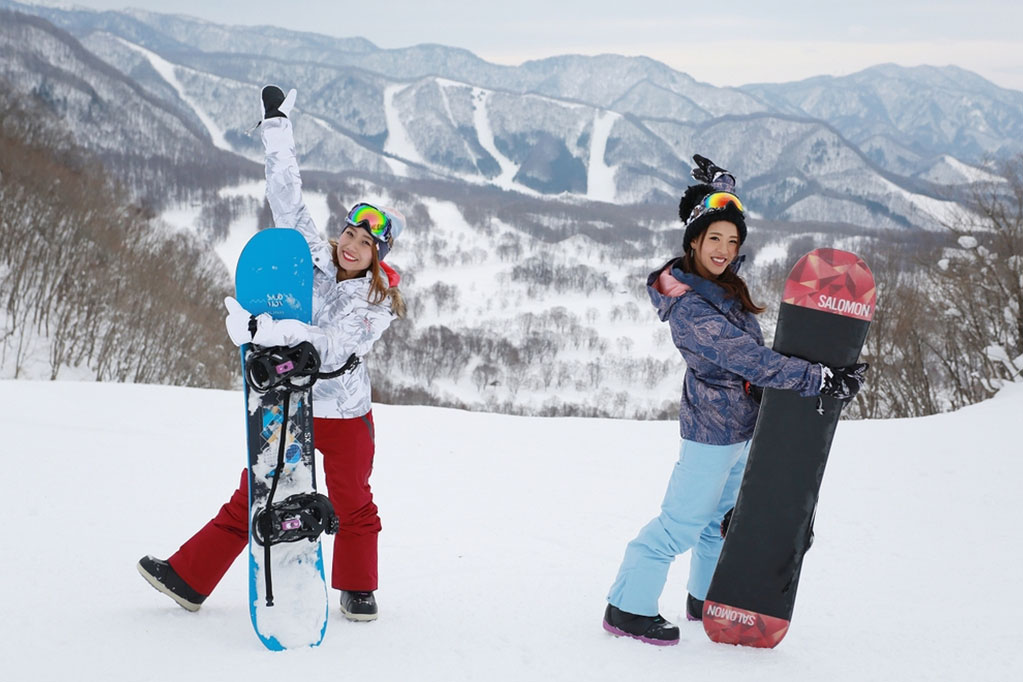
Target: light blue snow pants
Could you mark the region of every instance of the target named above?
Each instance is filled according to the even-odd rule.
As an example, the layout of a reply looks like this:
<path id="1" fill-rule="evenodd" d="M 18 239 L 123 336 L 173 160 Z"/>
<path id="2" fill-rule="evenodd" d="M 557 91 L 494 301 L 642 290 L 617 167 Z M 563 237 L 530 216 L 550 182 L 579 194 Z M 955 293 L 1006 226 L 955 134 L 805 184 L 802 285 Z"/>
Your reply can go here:
<path id="1" fill-rule="evenodd" d="M 723 446 L 702 444 L 683 440 L 678 461 L 674 467 L 659 515 L 644 527 L 628 545 L 617 577 L 608 596 L 608 602 L 622 610 L 636 615 L 654 616 L 659 613 L 658 600 L 664 586 L 670 565 L 676 556 L 693 549 L 687 591 L 694 597 L 701 600 L 705 598 L 723 543 L 720 533 L 720 523 L 725 513 L 734 506 L 748 456 L 749 441 Z"/>

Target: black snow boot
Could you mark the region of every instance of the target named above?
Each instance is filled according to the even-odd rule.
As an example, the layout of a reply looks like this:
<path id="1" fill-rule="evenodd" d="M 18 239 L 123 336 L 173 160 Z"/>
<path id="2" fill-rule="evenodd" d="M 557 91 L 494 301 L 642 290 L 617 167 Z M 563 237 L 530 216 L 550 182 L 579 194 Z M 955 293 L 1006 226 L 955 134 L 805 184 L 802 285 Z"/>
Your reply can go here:
<path id="1" fill-rule="evenodd" d="M 341 590 L 340 605 L 342 613 L 350 621 L 369 621 L 376 620 L 378 616 L 378 608 L 373 591 L 353 591 Z"/>
<path id="2" fill-rule="evenodd" d="M 636 615 L 623 611 L 608 603 L 604 616 L 603 625 L 605 630 L 617 636 L 628 636 L 646 643 L 662 646 L 675 645 L 679 643 L 679 628 L 666 620 L 659 614 L 655 617 Z"/>
<path id="3" fill-rule="evenodd" d="M 686 605 L 686 613 L 688 621 L 702 621 L 702 613 L 705 601 L 694 598 L 691 594 L 687 594 Z"/>
<path id="4" fill-rule="evenodd" d="M 139 560 L 137 567 L 139 572 L 154 588 L 168 596 L 186 610 L 194 612 L 198 610 L 208 595 L 201 595 L 189 586 L 173 569 L 167 561 L 158 559 L 148 555 Z"/>

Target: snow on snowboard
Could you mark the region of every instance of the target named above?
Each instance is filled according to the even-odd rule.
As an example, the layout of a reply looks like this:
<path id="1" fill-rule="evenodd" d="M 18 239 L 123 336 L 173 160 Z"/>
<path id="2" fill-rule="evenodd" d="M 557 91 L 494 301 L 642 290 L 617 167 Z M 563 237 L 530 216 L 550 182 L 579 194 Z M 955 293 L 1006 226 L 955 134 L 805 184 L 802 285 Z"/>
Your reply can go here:
<path id="1" fill-rule="evenodd" d="M 302 526 L 308 526 L 309 500 L 316 500 L 311 389 L 291 390 L 287 382 L 276 384 L 275 372 L 287 373 L 287 357 L 259 355 L 264 350 L 247 343 L 242 349 L 248 445 L 249 520 L 249 599 L 251 620 L 259 638 L 268 649 L 278 650 L 317 645 L 324 639 L 328 609 L 323 563 L 319 536 L 309 537 Z M 309 248 L 303 236 L 293 229 L 271 228 L 256 233 L 245 246 L 239 258 L 235 277 L 237 301 L 253 315 L 268 313 L 275 319 L 311 320 L 313 271 Z M 265 385 L 259 386 L 253 376 L 265 379 Z M 266 511 L 271 494 L 273 505 Z"/>
<path id="2" fill-rule="evenodd" d="M 765 648 L 775 647 L 788 632 L 804 555 L 812 541 L 813 519 L 824 469 L 843 403 L 831 397 L 804 398 L 792 392 L 766 388 L 738 498 L 727 529 L 722 551 L 704 604 L 703 625 L 711 641 Z M 874 310 L 876 295 L 874 279 L 867 265 L 855 254 L 834 249 L 816 249 L 799 259 L 786 281 L 773 347 L 781 353 L 840 368 L 857 362 Z"/>

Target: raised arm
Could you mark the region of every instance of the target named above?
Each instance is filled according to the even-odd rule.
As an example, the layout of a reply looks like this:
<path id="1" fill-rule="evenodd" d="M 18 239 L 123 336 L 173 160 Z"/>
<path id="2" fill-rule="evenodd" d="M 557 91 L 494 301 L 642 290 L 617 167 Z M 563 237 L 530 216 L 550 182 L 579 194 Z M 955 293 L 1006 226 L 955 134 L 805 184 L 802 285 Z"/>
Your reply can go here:
<path id="1" fill-rule="evenodd" d="M 293 228 L 303 234 L 315 258 L 318 250 L 327 249 L 327 262 L 330 262 L 329 244 L 317 228 L 302 197 L 302 184 L 297 159 L 291 121 L 283 115 L 263 120 L 260 127 L 265 153 L 266 195 L 273 215 L 275 226 Z"/>

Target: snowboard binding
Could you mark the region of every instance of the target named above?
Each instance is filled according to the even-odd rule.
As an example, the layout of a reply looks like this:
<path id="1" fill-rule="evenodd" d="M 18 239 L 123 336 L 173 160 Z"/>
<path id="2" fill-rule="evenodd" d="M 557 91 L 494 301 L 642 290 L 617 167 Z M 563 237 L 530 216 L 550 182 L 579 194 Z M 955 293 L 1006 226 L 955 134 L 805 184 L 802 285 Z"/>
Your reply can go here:
<path id="1" fill-rule="evenodd" d="M 292 347 L 283 346 L 265 347 L 253 346 L 247 355 L 245 364 L 247 384 L 258 393 L 266 393 L 275 388 L 281 388 L 291 391 L 299 391 L 307 389 L 313 384 L 320 367 L 320 357 L 310 342 L 304 342 Z"/>
<path id="2" fill-rule="evenodd" d="M 321 363 L 320 356 L 311 342 L 303 342 L 294 346 L 275 346 L 269 347 L 251 346 L 245 360 L 246 381 L 249 387 L 258 393 L 266 393 L 275 389 L 293 392 L 308 390 L 318 379 L 330 379 L 352 370 L 360 364 L 360 358 L 354 354 L 350 355 L 346 362 L 339 369 L 324 373 L 320 372 Z"/>
<path id="3" fill-rule="evenodd" d="M 322 533 L 335 534 L 339 528 L 339 521 L 329 500 L 326 496 L 316 493 L 301 493 L 289 497 L 280 502 L 270 504 L 267 508 L 259 508 L 253 518 L 253 539 L 258 545 L 263 546 L 298 541 L 304 539 L 314 542 Z"/>

